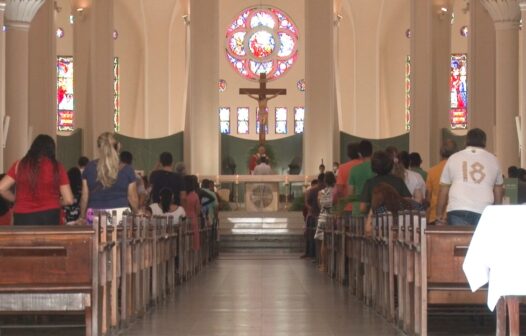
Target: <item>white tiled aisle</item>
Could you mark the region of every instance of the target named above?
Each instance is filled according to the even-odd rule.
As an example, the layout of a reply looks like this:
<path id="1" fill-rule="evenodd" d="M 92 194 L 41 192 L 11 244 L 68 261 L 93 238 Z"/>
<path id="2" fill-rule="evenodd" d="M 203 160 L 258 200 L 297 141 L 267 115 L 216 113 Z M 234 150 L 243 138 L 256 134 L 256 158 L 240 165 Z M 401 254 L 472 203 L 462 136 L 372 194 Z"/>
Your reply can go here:
<path id="1" fill-rule="evenodd" d="M 357 301 L 346 289 L 336 285 L 323 274 L 317 271 L 311 261 L 301 260 L 295 256 L 277 255 L 260 256 L 228 255 L 213 263 L 203 272 L 186 284 L 177 288 L 174 297 L 125 330 L 122 334 L 127 336 L 166 335 L 254 335 L 291 335 L 398 335 L 402 334 L 380 317 Z"/>

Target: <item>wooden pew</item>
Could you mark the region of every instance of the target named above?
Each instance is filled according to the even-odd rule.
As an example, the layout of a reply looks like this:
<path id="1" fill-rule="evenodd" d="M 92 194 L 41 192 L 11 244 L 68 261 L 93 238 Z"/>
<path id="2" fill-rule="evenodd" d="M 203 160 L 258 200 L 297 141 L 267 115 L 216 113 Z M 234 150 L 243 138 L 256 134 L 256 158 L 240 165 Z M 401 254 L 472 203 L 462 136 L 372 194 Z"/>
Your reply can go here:
<path id="1" fill-rule="evenodd" d="M 85 227 L 40 226 L 30 227 L 0 227 L 0 312 L 21 312 L 28 313 L 33 312 L 74 311 L 83 311 L 85 316 L 86 330 L 86 335 L 98 335 L 99 313 L 98 308 L 99 304 L 98 299 L 99 262 L 98 255 L 99 244 L 97 228 Z"/>
<path id="2" fill-rule="evenodd" d="M 419 335 L 427 335 L 427 326 L 428 306 L 434 304 L 462 305 L 475 304 L 485 305 L 486 301 L 486 291 L 482 290 L 472 293 L 462 268 L 465 256 L 474 232 L 474 227 L 448 226 L 426 227 L 423 220 L 420 230 L 421 267 L 420 272 L 422 299 L 420 309 L 421 318 Z"/>

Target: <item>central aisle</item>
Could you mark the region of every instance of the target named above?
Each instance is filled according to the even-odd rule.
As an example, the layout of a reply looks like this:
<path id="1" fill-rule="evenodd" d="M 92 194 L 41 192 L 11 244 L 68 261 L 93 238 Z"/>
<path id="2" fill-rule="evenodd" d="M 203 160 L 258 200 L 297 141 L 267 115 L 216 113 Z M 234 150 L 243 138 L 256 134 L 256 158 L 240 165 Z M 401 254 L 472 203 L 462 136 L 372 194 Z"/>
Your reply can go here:
<path id="1" fill-rule="evenodd" d="M 294 335 L 403 335 L 383 319 L 357 301 L 346 289 L 336 285 L 323 274 L 318 271 L 310 261 L 300 259 L 295 256 L 276 256 L 229 254 L 221 257 L 189 282 L 177 288 L 174 297 L 138 321 L 122 334 L 127 336 L 164 335 L 226 335 L 230 336 L 245 335 L 255 336 Z"/>

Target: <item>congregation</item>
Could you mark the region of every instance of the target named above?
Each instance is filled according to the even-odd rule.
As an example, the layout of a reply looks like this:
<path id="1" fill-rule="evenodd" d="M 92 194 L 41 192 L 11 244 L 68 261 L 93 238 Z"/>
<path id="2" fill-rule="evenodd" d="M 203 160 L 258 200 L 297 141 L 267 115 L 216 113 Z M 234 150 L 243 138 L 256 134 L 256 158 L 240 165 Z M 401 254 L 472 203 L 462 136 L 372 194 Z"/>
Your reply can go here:
<path id="1" fill-rule="evenodd" d="M 325 257 L 326 249 L 323 236 L 328 217 L 331 213 L 342 212 L 349 216 L 366 216 L 365 235 L 371 235 L 373 216 L 389 212 L 395 214 L 402 210 L 416 210 L 425 211 L 428 225 L 467 225 L 476 226 L 486 206 L 503 203 L 504 182 L 499 163 L 496 156 L 486 150 L 486 135 L 483 130 L 476 128 L 467 132 L 465 149 L 459 151 L 456 143 L 451 140 L 445 141 L 440 149 L 441 161 L 426 172 L 421 168 L 422 160 L 419 153 L 408 153 L 391 146 L 373 153 L 373 144 L 367 140 L 348 144 L 347 149 L 348 161 L 340 165 L 334 164 L 334 172 L 326 172 L 320 165 L 320 174 L 305 192 L 305 252 L 303 258 L 318 258 L 321 270 L 326 271 Z M 510 166 L 507 177 L 519 179 L 518 202 L 524 202 L 525 170 Z"/>
<path id="2" fill-rule="evenodd" d="M 158 163 L 149 176 L 142 176 L 133 169 L 133 154 L 127 151 L 121 151 L 121 147 L 112 133 L 105 132 L 97 138 L 98 158 L 90 161 L 87 157 L 78 158 L 78 165 L 67 170 L 56 158 L 56 146 L 52 137 L 42 134 L 36 137 L 26 155 L 14 163 L 0 181 L 0 225 L 76 225 L 93 224 L 94 215 L 102 211 L 114 215 L 108 219 L 117 226 L 125 214 L 133 214 L 147 217 L 158 216 L 173 217 L 176 224 L 184 217 L 193 231 L 193 249 L 196 253 L 200 248 L 199 230 L 205 226 L 210 226 L 217 222 L 219 197 L 215 192 L 213 182 L 205 179 L 199 184 L 196 176 L 187 174 L 182 163 L 177 164 L 175 170 L 172 153 L 164 152 L 160 154 Z"/>

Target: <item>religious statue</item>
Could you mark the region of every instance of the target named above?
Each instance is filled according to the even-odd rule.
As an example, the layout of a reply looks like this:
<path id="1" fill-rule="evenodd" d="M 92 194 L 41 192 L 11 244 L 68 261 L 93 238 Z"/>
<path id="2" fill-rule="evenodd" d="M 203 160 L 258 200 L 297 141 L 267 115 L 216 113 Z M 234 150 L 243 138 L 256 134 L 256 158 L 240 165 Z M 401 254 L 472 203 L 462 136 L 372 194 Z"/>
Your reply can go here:
<path id="1" fill-rule="evenodd" d="M 260 124 L 259 135 L 259 141 L 260 145 L 264 145 L 265 142 L 266 130 L 268 126 L 268 110 L 267 105 L 269 100 L 273 99 L 280 95 L 286 95 L 286 89 L 267 89 L 266 86 L 267 80 L 266 73 L 261 73 L 259 81 L 260 85 L 259 89 L 243 88 L 240 89 L 239 93 L 247 95 L 258 102 L 259 112 L 259 120 Z"/>

